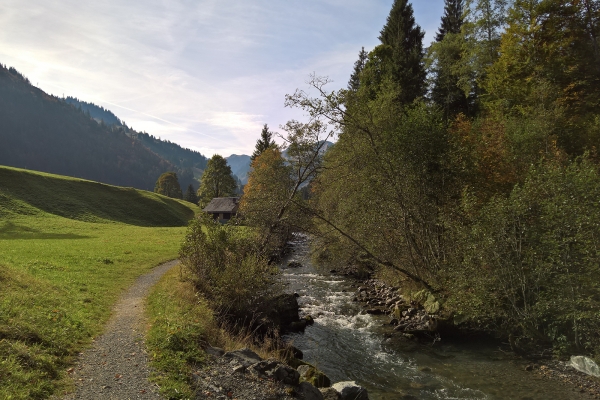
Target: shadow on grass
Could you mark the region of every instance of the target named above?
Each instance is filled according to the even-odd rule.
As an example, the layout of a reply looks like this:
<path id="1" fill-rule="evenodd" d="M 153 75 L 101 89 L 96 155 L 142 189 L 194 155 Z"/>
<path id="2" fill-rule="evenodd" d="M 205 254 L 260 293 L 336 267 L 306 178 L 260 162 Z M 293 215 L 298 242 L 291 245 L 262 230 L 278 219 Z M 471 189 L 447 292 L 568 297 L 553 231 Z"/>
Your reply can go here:
<path id="1" fill-rule="evenodd" d="M 90 236 L 79 235 L 70 233 L 45 233 L 29 227 L 17 225 L 10 221 L 6 221 L 0 228 L 0 240 L 30 239 L 81 239 L 90 238 Z"/>

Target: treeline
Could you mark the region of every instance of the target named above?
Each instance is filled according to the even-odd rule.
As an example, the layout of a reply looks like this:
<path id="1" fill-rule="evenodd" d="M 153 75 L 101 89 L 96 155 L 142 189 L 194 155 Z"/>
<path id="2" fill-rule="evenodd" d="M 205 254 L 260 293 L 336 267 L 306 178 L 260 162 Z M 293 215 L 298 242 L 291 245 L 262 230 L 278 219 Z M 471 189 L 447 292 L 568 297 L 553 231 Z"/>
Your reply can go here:
<path id="1" fill-rule="evenodd" d="M 266 237 L 284 228 L 312 230 L 318 238 L 319 259 L 329 263 L 351 264 L 376 271 L 380 276 L 404 287 L 405 293 L 418 292 L 441 305 L 441 315 L 449 324 L 492 332 L 508 339 L 515 350 L 600 353 L 600 202 L 600 180 L 597 149 L 600 137 L 600 53 L 597 46 L 600 29 L 600 3 L 595 1 L 533 0 L 475 0 L 465 3 L 459 0 L 445 0 L 445 10 L 435 43 L 425 50 L 422 44 L 424 34 L 414 19 L 412 6 L 405 0 L 396 0 L 379 37 L 381 44 L 368 53 L 362 50 L 346 90 L 327 92 L 327 78 L 311 77 L 312 97 L 301 89 L 286 98 L 286 106 L 304 109 L 308 122 L 290 121 L 285 127 L 289 148 L 296 156 L 286 165 L 277 149 L 268 150 L 255 159 L 241 210 L 249 223 L 262 227 Z M 321 158 L 321 143 L 334 133 L 339 137 L 335 145 Z M 309 200 L 303 200 L 298 188 L 311 179 Z"/>
<path id="2" fill-rule="evenodd" d="M 475 0 L 465 5 L 461 0 L 448 0 L 435 43 L 426 52 L 422 46 L 423 32 L 415 22 L 411 5 L 405 0 L 396 0 L 379 38 L 382 43 L 369 53 L 361 53 L 347 90 L 321 98 L 321 103 L 302 102 L 303 106 L 338 123 L 340 138 L 326 156 L 323 170 L 314 186 L 314 203 L 319 213 L 323 244 L 331 255 L 352 263 L 368 263 L 391 270 L 420 289 L 425 288 L 441 302 L 454 321 L 503 334 L 517 350 L 533 345 L 554 346 L 555 351 L 586 351 L 600 354 L 600 326 L 597 311 L 600 304 L 600 180 L 597 149 L 600 137 L 600 3 L 595 1 L 533 0 Z"/>
<path id="3" fill-rule="evenodd" d="M 72 99 L 68 101 L 47 94 L 31 85 L 28 80 L 14 69 L 0 65 L 0 141 L 0 164 L 84 178 L 121 186 L 129 186 L 152 191 L 157 179 L 163 172 L 172 171 L 177 173 L 183 185 L 197 185 L 192 168 L 176 156 L 174 162 L 137 139 L 138 133 L 123 124 L 108 124 L 104 119 L 112 116 L 118 121 L 114 114 L 95 105 Z M 194 152 L 192 166 L 199 168 L 206 164 L 205 158 L 198 153 L 183 149 L 183 153 Z M 169 144 L 169 148 L 177 145 Z"/>
<path id="4" fill-rule="evenodd" d="M 92 103 L 86 102 L 70 96 L 67 96 L 64 101 L 75 106 L 76 108 L 80 109 L 85 113 L 89 114 L 90 117 L 95 119 L 98 121 L 104 121 L 105 124 L 110 125 L 116 125 L 120 126 L 124 125 L 122 121 L 115 115 L 111 111 L 100 106 L 98 106 Z"/>

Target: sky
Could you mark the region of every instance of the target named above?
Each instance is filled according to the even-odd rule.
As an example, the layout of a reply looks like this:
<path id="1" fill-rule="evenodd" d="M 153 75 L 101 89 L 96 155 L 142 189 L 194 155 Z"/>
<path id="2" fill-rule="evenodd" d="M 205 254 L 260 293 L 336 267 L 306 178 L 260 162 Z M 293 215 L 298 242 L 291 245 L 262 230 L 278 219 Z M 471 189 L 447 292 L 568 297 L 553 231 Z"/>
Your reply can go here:
<path id="1" fill-rule="evenodd" d="M 394 0 L 98 0 L 1 0 L 0 5 L 0 63 L 15 68 L 45 92 L 61 97 L 70 96 L 105 107 L 133 128 L 198 151 L 209 157 L 213 155 L 251 154 L 264 124 L 274 131 L 291 119 L 303 120 L 301 111 L 284 107 L 285 95 L 307 87 L 306 82 L 311 74 L 328 77 L 333 81 L 327 88 L 335 90 L 346 86 L 361 47 L 369 51 L 379 43 L 378 38 Z M 413 0 L 416 21 L 426 32 L 424 46 L 432 42 L 443 12 L 443 0 Z"/>

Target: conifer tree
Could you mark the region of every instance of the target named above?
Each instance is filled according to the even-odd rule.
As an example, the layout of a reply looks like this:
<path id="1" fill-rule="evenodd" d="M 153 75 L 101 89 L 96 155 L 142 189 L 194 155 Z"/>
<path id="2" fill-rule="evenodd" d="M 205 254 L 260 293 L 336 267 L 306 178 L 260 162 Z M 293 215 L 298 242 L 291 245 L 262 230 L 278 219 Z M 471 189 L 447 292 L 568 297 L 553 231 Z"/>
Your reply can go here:
<path id="1" fill-rule="evenodd" d="M 348 89 L 352 91 L 357 91 L 359 87 L 360 81 L 360 74 L 364 68 L 368 57 L 368 53 L 364 50 L 363 46 L 359 54 L 359 58 L 355 63 L 353 72 L 348 83 Z"/>
<path id="2" fill-rule="evenodd" d="M 440 28 L 436 36 L 436 41 L 429 50 L 432 61 L 431 71 L 433 76 L 433 83 L 431 89 L 431 98 L 443 111 L 445 119 L 449 120 L 460 113 L 468 114 L 469 105 L 467 95 L 459 86 L 460 77 L 459 72 L 465 40 L 461 32 L 463 21 L 463 0 L 446 0 Z"/>
<path id="3" fill-rule="evenodd" d="M 391 46 L 392 50 L 393 70 L 393 79 L 400 87 L 401 92 L 398 99 L 400 103 L 407 104 L 425 94 L 425 81 L 426 75 L 423 58 L 424 54 L 422 41 L 425 34 L 415 22 L 412 5 L 406 0 L 395 0 L 385 25 L 380 34 L 379 39 L 383 45 Z"/>
<path id="4" fill-rule="evenodd" d="M 460 33 L 460 29 L 463 23 L 463 0 L 445 0 L 444 13 L 442 20 L 441 25 L 436 35 L 436 41 L 441 42 L 447 33 L 451 33 L 455 34 Z"/>
<path id="5" fill-rule="evenodd" d="M 184 196 L 184 200 L 189 202 L 192 203 L 197 204 L 198 202 L 198 198 L 196 194 L 196 191 L 192 185 L 191 183 L 188 187 Z"/>
<path id="6" fill-rule="evenodd" d="M 272 132 L 269 131 L 267 123 L 264 126 L 261 132 L 261 137 L 257 140 L 254 152 L 250 157 L 252 161 L 261 154 L 267 149 L 275 145 L 275 143 L 272 139 Z"/>

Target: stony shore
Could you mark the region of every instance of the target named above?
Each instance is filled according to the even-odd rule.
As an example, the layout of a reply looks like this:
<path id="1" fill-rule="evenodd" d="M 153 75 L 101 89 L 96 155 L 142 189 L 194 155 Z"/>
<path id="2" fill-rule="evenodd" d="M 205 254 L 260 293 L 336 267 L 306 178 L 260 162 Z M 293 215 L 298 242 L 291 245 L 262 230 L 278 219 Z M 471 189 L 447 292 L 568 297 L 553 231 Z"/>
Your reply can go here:
<path id="1" fill-rule="evenodd" d="M 277 360 L 273 359 L 264 360 L 252 351 L 246 348 L 226 353 L 222 350 L 217 348 L 206 348 L 211 359 L 208 364 L 194 372 L 193 379 L 193 384 L 196 394 L 196 399 L 209 399 L 268 400 L 282 400 L 293 399 L 316 400 L 368 400 L 367 391 L 351 382 L 340 382 L 331 386 L 320 381 L 314 383 L 318 386 L 327 386 L 317 388 L 311 382 L 310 368 L 305 364 L 300 366 L 296 369 Z"/>
<path id="2" fill-rule="evenodd" d="M 364 312 L 375 315 L 387 315 L 389 319 L 387 323 L 390 327 L 390 335 L 398 335 L 404 339 L 413 341 L 426 340 L 429 345 L 439 337 L 437 329 L 438 317 L 435 313 L 427 312 L 422 306 L 400 294 L 399 288 L 389 286 L 381 281 L 374 279 L 358 280 L 352 285 L 356 290 L 353 300 L 362 303 Z M 591 376 L 577 370 L 564 361 L 547 359 L 533 361 L 514 354 L 515 360 L 521 364 L 526 371 L 536 374 L 544 379 L 554 380 L 570 387 L 576 391 L 589 394 L 591 398 L 600 398 L 600 379 Z"/>

